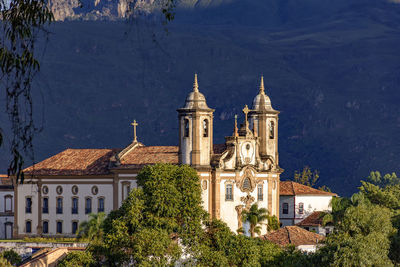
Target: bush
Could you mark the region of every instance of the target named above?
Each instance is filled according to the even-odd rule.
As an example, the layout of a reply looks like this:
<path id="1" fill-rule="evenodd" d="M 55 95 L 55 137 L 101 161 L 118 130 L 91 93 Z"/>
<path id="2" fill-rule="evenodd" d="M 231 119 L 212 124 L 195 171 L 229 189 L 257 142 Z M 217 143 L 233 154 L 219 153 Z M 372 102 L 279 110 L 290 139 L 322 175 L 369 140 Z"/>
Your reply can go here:
<path id="1" fill-rule="evenodd" d="M 1 253 L 0 256 L 7 260 L 7 261 L 13 265 L 15 265 L 19 264 L 22 260 L 21 256 L 16 252 L 13 250 L 6 250 Z"/>

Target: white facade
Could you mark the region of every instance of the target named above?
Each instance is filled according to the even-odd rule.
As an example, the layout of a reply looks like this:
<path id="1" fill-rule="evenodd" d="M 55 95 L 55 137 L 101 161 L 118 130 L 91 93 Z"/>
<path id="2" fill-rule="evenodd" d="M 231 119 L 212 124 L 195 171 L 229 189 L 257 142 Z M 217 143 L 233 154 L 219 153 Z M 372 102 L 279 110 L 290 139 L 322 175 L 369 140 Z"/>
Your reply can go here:
<path id="1" fill-rule="evenodd" d="M 328 195 L 306 195 L 284 196 L 280 195 L 280 206 L 279 215 L 282 226 L 288 226 L 297 224 L 310 215 L 315 211 L 331 211 L 330 203 L 331 203 L 332 196 Z M 288 206 L 287 212 L 285 206 Z"/>

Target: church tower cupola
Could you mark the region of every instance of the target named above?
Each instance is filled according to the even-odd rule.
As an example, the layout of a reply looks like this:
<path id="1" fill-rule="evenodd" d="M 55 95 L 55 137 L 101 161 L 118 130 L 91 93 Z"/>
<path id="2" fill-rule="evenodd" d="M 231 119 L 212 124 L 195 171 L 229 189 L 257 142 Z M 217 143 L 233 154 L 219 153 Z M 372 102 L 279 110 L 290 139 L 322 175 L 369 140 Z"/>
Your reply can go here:
<path id="1" fill-rule="evenodd" d="M 197 74 L 195 74 L 193 86 L 193 90 L 189 94 L 186 99 L 184 107 L 177 110 L 178 111 L 179 125 L 179 164 L 188 164 L 196 168 L 203 167 L 209 167 L 213 148 L 213 115 L 214 109 L 209 108 L 206 102 L 204 95 L 200 92 L 197 78 Z"/>
<path id="2" fill-rule="evenodd" d="M 253 103 L 252 109 L 249 114 L 250 118 L 260 142 L 259 149 L 260 157 L 263 159 L 268 159 L 272 162 L 274 166 L 278 167 L 279 160 L 278 155 L 278 117 L 279 111 L 273 109 L 271 103 L 269 96 L 265 93 L 264 80 L 262 75 L 258 95 L 254 98 Z"/>

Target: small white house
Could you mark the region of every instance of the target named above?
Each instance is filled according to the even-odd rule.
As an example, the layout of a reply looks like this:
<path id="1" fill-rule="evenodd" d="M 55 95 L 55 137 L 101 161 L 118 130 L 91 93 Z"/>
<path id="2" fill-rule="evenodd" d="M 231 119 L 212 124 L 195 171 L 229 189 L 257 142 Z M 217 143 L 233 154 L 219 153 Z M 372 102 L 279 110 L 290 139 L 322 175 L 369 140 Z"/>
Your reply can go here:
<path id="1" fill-rule="evenodd" d="M 291 181 L 280 181 L 280 198 L 279 219 L 283 226 L 288 226 L 297 224 L 316 211 L 331 211 L 330 203 L 333 196 L 337 196 L 337 194 L 320 190 Z"/>
<path id="2" fill-rule="evenodd" d="M 323 218 L 326 213 L 322 211 L 315 211 L 305 219 L 298 223 L 296 225 L 306 230 L 314 232 L 321 235 L 326 236 L 330 234 L 334 229 L 333 225 L 329 223 L 330 224 L 323 225 Z"/>

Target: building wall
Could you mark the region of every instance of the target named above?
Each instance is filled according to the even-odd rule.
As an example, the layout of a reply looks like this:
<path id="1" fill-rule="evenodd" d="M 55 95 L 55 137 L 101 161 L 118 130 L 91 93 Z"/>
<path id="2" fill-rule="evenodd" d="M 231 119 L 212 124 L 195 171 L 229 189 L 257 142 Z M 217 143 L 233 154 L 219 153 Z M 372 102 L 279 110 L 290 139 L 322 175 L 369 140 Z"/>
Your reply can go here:
<path id="1" fill-rule="evenodd" d="M 332 198 L 332 196 L 316 195 L 300 195 L 295 197 L 295 203 L 296 217 L 294 223 L 296 224 L 298 223 L 310 215 L 315 211 L 331 211 L 330 203 Z M 304 205 L 304 210 L 303 214 L 299 214 L 299 203 L 303 203 Z"/>
<path id="2" fill-rule="evenodd" d="M 72 236 L 72 222 L 75 221 L 79 224 L 83 221 L 88 220 L 90 214 L 86 214 L 85 207 L 86 198 L 91 198 L 92 202 L 92 213 L 98 213 L 98 198 L 104 198 L 104 211 L 107 215 L 113 208 L 113 190 L 112 179 L 106 179 L 102 178 L 96 179 L 87 179 L 81 178 L 77 179 L 71 178 L 67 181 L 54 178 L 56 179 L 44 179 L 41 188 L 40 210 L 39 207 L 39 194 L 37 184 L 24 184 L 18 186 L 18 209 L 17 224 L 19 234 L 28 235 L 34 235 L 41 234 L 37 228 L 41 216 L 41 227 L 43 221 L 48 221 L 49 233 L 42 235 L 53 236 L 57 235 L 68 236 Z M 72 197 L 78 197 L 78 214 L 72 214 Z M 27 195 L 32 197 L 32 209 L 31 213 L 27 213 L 25 209 Z M 56 201 L 60 196 L 63 200 L 62 211 L 61 215 L 56 213 Z M 43 213 L 43 201 L 44 196 L 48 198 L 48 213 Z M 26 220 L 32 220 L 31 234 L 26 233 Z M 56 227 L 58 221 L 62 222 L 62 234 L 57 234 Z M 73 185 L 78 187 L 78 193 L 74 194 L 72 190 Z M 62 187 L 62 194 L 57 193 L 57 187 Z M 43 191 L 44 187 L 48 187 L 48 194 Z M 97 193 L 95 192 L 94 187 L 97 187 Z"/>
<path id="3" fill-rule="evenodd" d="M 3 187 L 0 191 L 0 239 L 4 239 L 11 238 L 12 236 L 12 229 L 14 221 L 14 194 L 13 189 L 3 189 Z M 7 233 L 6 235 L 6 231 L 8 231 Z"/>

